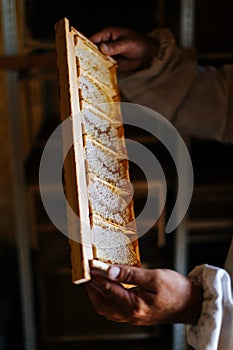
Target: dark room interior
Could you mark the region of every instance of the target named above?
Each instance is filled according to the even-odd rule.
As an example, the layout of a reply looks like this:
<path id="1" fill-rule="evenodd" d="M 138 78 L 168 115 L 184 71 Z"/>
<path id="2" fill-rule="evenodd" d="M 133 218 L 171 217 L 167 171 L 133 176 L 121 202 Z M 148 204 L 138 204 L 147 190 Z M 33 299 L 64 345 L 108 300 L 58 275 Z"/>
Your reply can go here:
<path id="1" fill-rule="evenodd" d="M 81 350 L 94 348 L 132 350 L 192 350 L 185 342 L 183 325 L 134 326 L 110 321 L 96 313 L 87 295 L 84 285 L 71 284 L 70 248 L 66 237 L 60 233 L 50 220 L 42 203 L 39 188 L 39 167 L 43 150 L 50 135 L 60 123 L 57 72 L 55 57 L 55 23 L 64 17 L 68 18 L 71 24 L 87 37 L 99 30 L 109 26 L 122 26 L 146 33 L 156 28 L 167 27 L 174 33 L 178 45 L 194 49 L 200 65 L 211 65 L 217 67 L 223 64 L 233 64 L 233 0 L 191 0 L 146 0 L 142 3 L 131 1 L 120 1 L 112 3 L 108 1 L 89 1 L 1 0 L 0 23 L 0 109 L 1 119 L 0 138 L 2 142 L 1 151 L 1 171 L 0 202 L 1 208 L 0 231 L 0 350 Z M 233 231 L 233 144 L 192 137 L 188 142 L 194 173 L 194 190 L 187 216 L 180 229 L 165 235 L 164 228 L 173 206 L 176 195 L 176 172 L 171 160 L 164 147 L 147 135 L 141 135 L 140 130 L 126 129 L 126 135 L 135 140 L 141 140 L 158 157 L 166 175 L 168 189 L 165 210 L 156 224 L 139 240 L 142 262 L 148 268 L 162 267 L 176 269 L 185 274 L 198 265 L 205 263 L 223 267 Z M 145 182 L 142 174 L 133 163 L 130 168 L 132 181 L 135 186 L 135 211 L 140 212 L 146 197 L 145 183 L 142 191 L 140 185 Z"/>

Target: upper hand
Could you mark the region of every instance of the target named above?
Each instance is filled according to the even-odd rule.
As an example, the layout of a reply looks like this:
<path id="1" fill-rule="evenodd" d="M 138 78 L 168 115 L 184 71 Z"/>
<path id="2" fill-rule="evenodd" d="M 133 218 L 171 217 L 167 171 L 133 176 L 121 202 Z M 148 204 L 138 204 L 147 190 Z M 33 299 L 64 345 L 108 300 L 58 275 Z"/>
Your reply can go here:
<path id="1" fill-rule="evenodd" d="M 98 32 L 94 34 L 90 37 L 90 40 L 99 46 L 100 51 L 106 55 L 113 56 L 116 60 L 118 64 L 118 68 L 119 72 L 124 73 L 128 73 L 136 71 L 145 67 L 149 65 L 153 57 L 157 51 L 157 44 L 154 39 L 150 38 L 150 37 L 132 30 L 119 27 L 109 27 Z"/>
<path id="2" fill-rule="evenodd" d="M 164 269 L 145 269 L 136 267 L 122 266 L 118 266 L 119 270 L 119 274 L 114 277 L 116 266 L 111 266 L 106 274 L 98 271 L 92 271 L 92 280 L 86 284 L 86 288 L 93 305 L 98 313 L 104 316 L 108 319 L 119 322 L 127 322 L 134 325 L 153 325 L 161 323 L 171 323 L 175 322 L 188 323 L 196 323 L 200 315 L 202 300 L 202 289 L 192 283 L 189 279 L 178 273 L 172 270 Z M 130 289 L 124 288 L 121 283 L 129 283 L 137 286 Z"/>

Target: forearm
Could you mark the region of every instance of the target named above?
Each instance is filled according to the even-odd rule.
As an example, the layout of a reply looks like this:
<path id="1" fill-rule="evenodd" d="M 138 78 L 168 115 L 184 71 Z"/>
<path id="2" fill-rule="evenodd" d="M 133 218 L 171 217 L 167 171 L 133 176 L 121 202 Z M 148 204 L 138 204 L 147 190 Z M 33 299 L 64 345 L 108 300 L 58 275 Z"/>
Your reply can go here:
<path id="1" fill-rule="evenodd" d="M 123 97 L 128 101 L 147 106 L 159 113 L 164 117 L 171 121 L 178 129 L 188 135 L 193 136 L 215 139 L 228 142 L 233 142 L 233 66 L 224 66 L 219 69 L 211 67 L 200 67 L 193 51 L 177 48 L 173 35 L 166 29 L 157 32 L 155 40 L 160 40 L 159 49 L 157 54 L 153 60 L 150 67 L 127 77 L 119 77 L 119 84 Z"/>
<path id="2" fill-rule="evenodd" d="M 170 120 L 172 120 L 184 98 L 188 92 L 196 75 L 196 70 L 195 57 L 190 52 L 186 55 L 183 54 L 183 50 L 177 48 L 173 34 L 168 29 L 160 29 L 162 30 L 155 31 L 153 35 L 155 40 L 159 42 L 157 54 L 154 57 L 149 67 L 125 77 L 119 76 L 119 83 L 122 94 L 128 101 L 144 105 L 158 112 Z"/>

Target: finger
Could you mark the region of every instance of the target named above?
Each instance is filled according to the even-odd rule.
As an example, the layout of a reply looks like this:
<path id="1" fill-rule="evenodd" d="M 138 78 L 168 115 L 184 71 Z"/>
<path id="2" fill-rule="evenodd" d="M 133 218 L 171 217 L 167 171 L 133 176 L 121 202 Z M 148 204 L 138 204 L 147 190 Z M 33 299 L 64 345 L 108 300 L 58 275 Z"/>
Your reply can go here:
<path id="1" fill-rule="evenodd" d="M 127 291 L 120 283 L 109 280 L 107 273 L 104 271 L 98 271 L 92 270 L 91 273 L 91 281 L 94 286 L 96 286 L 101 293 L 103 297 L 110 300 L 115 303 L 117 299 L 122 300 L 127 299 Z M 115 301 L 114 297 L 116 296 L 118 297 Z"/>
<path id="2" fill-rule="evenodd" d="M 133 284 L 141 286 L 145 289 L 146 289 L 150 291 L 154 291 L 155 289 L 155 282 L 156 278 L 155 277 L 156 273 L 155 270 L 145 269 L 139 267 L 135 267 L 122 265 L 111 265 L 107 271 L 107 275 L 109 279 L 115 281 L 128 284 Z"/>
<path id="3" fill-rule="evenodd" d="M 86 283 L 86 289 L 88 293 L 88 295 L 93 305 L 93 306 L 97 313 L 107 318 L 108 319 L 119 322 L 127 322 L 118 305 L 109 300 L 108 299 L 104 293 L 95 285 L 91 282 Z"/>
<path id="4" fill-rule="evenodd" d="M 150 317 L 153 304 L 153 293 L 147 291 L 142 289 L 141 292 L 137 288 L 127 289 L 123 288 L 123 292 L 121 285 L 111 282 L 109 282 L 107 286 L 108 299 L 117 305 L 117 312 L 121 314 L 122 318 L 127 322 L 134 325 L 150 325 L 151 321 Z M 109 309 L 107 312 L 109 313 Z M 110 317 L 112 316 L 110 313 Z"/>
<path id="5" fill-rule="evenodd" d="M 107 42 L 117 40 L 123 34 L 125 30 L 123 28 L 117 27 L 109 27 L 91 35 L 89 39 L 96 44 L 100 44 L 102 42 Z"/>
<path id="6" fill-rule="evenodd" d="M 98 289 L 101 293 L 102 297 L 103 297 L 107 300 L 115 305 L 118 305 L 118 311 L 119 311 L 124 315 L 129 315 L 134 308 L 139 302 L 138 297 L 134 292 L 134 288 L 131 290 L 128 289 L 123 287 L 120 283 L 112 281 L 102 275 L 98 274 L 94 273 L 92 273 L 92 282 Z"/>
<path id="7" fill-rule="evenodd" d="M 99 46 L 100 51 L 106 55 L 111 55 L 109 56 L 118 55 L 130 55 L 131 51 L 131 49 L 130 44 L 128 40 L 118 40 L 120 41 L 110 42 L 106 43 L 106 42 L 101 43 Z"/>

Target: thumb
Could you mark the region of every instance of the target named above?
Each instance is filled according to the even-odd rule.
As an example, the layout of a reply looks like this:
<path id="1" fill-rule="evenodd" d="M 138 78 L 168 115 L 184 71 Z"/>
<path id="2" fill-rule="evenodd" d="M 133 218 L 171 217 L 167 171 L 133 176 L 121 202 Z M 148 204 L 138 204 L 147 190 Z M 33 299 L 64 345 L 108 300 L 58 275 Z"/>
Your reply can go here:
<path id="1" fill-rule="evenodd" d="M 128 46 L 123 39 L 122 41 L 112 42 L 102 42 L 99 46 L 100 51 L 106 55 L 112 56 L 117 55 L 123 55 L 128 53 Z"/>
<path id="2" fill-rule="evenodd" d="M 142 268 L 138 267 L 129 266 L 121 265 L 111 265 L 108 270 L 107 273 L 108 278 L 115 281 L 128 284 L 142 285 L 148 288 L 153 286 L 153 275 L 152 270 Z"/>
<path id="3" fill-rule="evenodd" d="M 110 44 L 105 43 L 101 43 L 99 46 L 100 51 L 104 54 L 107 55 L 111 55 L 111 49 Z"/>

